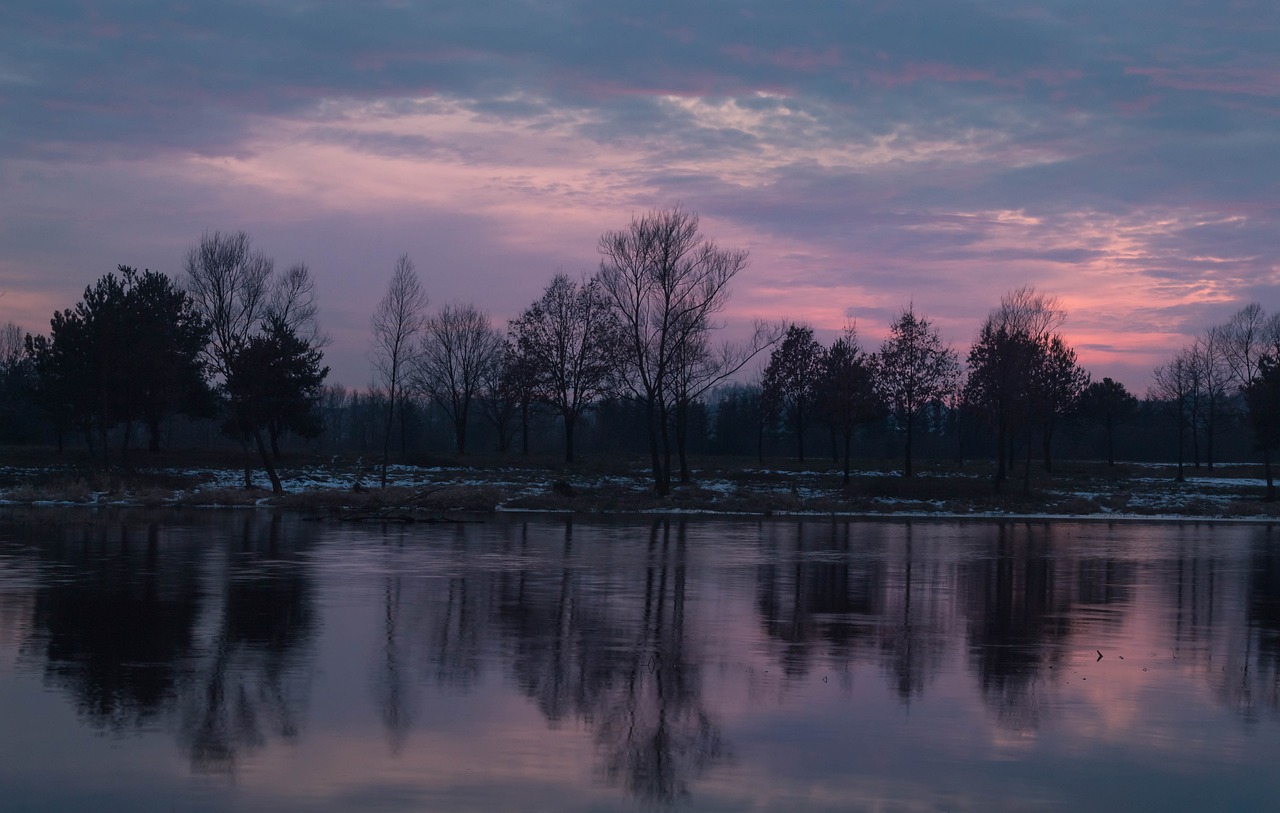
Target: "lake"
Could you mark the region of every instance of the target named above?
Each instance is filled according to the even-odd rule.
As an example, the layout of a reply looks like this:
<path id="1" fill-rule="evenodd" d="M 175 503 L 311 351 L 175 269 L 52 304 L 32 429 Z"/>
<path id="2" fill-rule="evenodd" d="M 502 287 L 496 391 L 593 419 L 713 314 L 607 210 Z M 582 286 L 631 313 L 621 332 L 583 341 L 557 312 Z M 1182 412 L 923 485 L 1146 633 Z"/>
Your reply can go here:
<path id="1" fill-rule="evenodd" d="M 0 511 L 0 807 L 6 811 L 595 811 L 655 809 L 809 811 L 1270 810 L 1280 793 L 1280 533 L 1266 524 L 607 518 L 500 515 L 479 522 L 375 526 L 315 522 L 267 511 Z"/>

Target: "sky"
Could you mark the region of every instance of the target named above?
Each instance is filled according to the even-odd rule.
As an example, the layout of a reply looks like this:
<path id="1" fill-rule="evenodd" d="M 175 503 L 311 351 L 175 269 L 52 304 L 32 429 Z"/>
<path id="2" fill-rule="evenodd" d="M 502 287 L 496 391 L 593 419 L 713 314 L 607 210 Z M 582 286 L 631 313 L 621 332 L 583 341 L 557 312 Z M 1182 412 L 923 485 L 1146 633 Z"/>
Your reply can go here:
<path id="1" fill-rule="evenodd" d="M 744 334 L 753 318 L 805 321 L 826 341 L 852 321 L 868 350 L 877 347 L 892 319 L 910 303 L 963 355 L 1001 295 L 1024 284 L 1060 298 L 1069 315 L 1063 330 L 1096 380 L 1110 375 L 1141 394 L 1155 365 L 1249 301 L 1280 310 L 1280 5 L 1271 0 L 1093 0 L 848 2 L 464 1 L 218 0 L 99 2 L 8 0 L 0 11 L 0 319 L 45 332 L 53 310 L 73 306 L 86 286 L 121 263 L 181 276 L 186 253 L 206 232 L 245 230 L 280 269 L 305 261 L 315 275 L 332 381 L 359 388 L 370 383 L 368 320 L 402 252 L 411 255 L 434 307 L 473 302 L 501 326 L 534 301 L 557 271 L 577 275 L 599 268 L 598 238 L 652 209 L 679 206 L 699 214 L 707 238 L 751 253 L 722 318 L 726 335 Z"/>

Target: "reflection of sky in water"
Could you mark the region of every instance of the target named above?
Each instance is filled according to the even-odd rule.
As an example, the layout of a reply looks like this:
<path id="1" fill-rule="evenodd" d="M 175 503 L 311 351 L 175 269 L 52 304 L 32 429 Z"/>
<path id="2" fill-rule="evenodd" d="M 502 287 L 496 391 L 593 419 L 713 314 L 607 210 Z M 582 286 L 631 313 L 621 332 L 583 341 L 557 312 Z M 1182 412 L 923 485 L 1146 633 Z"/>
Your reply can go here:
<path id="1" fill-rule="evenodd" d="M 740 521 L 584 521 L 502 519 L 479 524 L 374 528 L 325 525 L 253 514 L 198 513 L 157 526 L 139 512 L 119 515 L 10 514 L 0 525 L 0 782 L 15 809 L 336 810 L 601 810 L 681 802 L 695 809 L 891 810 L 1137 810 L 1266 809 L 1280 785 L 1270 771 L 1280 753 L 1278 684 L 1280 557 L 1268 528 L 1257 525 L 744 522 Z"/>

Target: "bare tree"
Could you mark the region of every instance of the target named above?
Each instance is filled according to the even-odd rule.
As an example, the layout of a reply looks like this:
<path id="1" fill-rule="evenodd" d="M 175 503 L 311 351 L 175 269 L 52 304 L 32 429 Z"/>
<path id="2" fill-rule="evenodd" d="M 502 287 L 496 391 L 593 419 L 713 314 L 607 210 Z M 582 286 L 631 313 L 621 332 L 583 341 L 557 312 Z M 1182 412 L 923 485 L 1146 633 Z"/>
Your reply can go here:
<path id="1" fill-rule="evenodd" d="M 688 338 L 672 359 L 672 425 L 675 435 L 681 482 L 688 483 L 691 479 L 687 450 L 688 430 L 688 418 L 693 404 L 736 374 L 759 353 L 776 345 L 785 333 L 786 323 L 771 323 L 761 320 L 755 320 L 752 338 L 741 342 L 726 341 L 717 346 L 712 344 L 709 329 L 690 331 Z"/>
<path id="2" fill-rule="evenodd" d="M 253 249 L 248 234 L 242 231 L 233 234 L 216 231 L 211 235 L 206 233 L 198 244 L 190 249 L 186 260 L 187 290 L 198 310 L 210 324 L 212 336 L 205 353 L 209 366 L 216 376 L 225 379 L 233 359 L 259 330 L 270 309 L 270 280 L 274 267 L 274 261 Z"/>
<path id="3" fill-rule="evenodd" d="M 941 400 L 954 390 L 960 371 L 957 353 L 943 343 L 939 332 L 925 318 L 915 315 L 913 304 L 908 306 L 890 326 L 890 331 L 875 359 L 875 387 L 888 404 L 895 419 L 906 434 L 904 476 L 911 477 L 914 430 L 918 418 L 927 405 Z"/>
<path id="4" fill-rule="evenodd" d="M 321 332 L 318 323 L 318 307 L 315 290 L 315 282 L 306 263 L 294 263 L 276 281 L 269 306 L 270 313 L 281 319 L 299 338 L 315 349 L 326 347 L 331 338 Z"/>
<path id="5" fill-rule="evenodd" d="M 17 366 L 24 354 L 24 333 L 20 326 L 12 321 L 7 321 L 0 329 L 0 369 L 6 372 Z"/>
<path id="6" fill-rule="evenodd" d="M 497 362 L 503 344 L 502 337 L 492 329 L 488 316 L 473 306 L 458 304 L 444 307 L 427 321 L 418 354 L 414 360 L 412 379 L 413 386 L 436 401 L 454 424 L 456 448 L 459 454 L 465 454 L 467 422 L 473 402 L 479 393 L 488 367 Z"/>
<path id="7" fill-rule="evenodd" d="M 671 378 L 674 360 L 695 334 L 713 328 L 712 317 L 726 306 L 730 280 L 747 265 L 747 251 L 720 248 L 699 233 L 699 216 L 678 206 L 669 210 L 655 210 L 633 220 L 628 228 L 603 234 L 598 244 L 602 258 L 599 278 L 622 323 L 625 337 L 621 358 L 625 366 L 627 386 L 635 397 L 644 403 L 654 485 L 658 495 L 669 494 L 671 483 L 670 413 L 674 403 Z"/>
<path id="8" fill-rule="evenodd" d="M 245 456 L 244 487 L 252 487 L 249 443 L 256 445 L 275 493 L 283 491 L 275 466 L 279 433 L 289 429 L 310 435 L 321 431 L 316 422 L 300 414 L 318 400 L 319 386 L 328 370 L 320 366 L 319 346 L 324 340 L 317 327 L 313 284 L 305 266 L 295 266 L 273 287 L 274 261 L 254 249 L 247 233 L 214 231 L 189 250 L 186 260 L 186 288 L 196 310 L 208 322 L 211 336 L 204 353 L 208 369 L 226 397 L 231 418 L 226 425 L 240 443 Z M 279 376 L 284 369 L 306 373 L 295 380 L 261 381 L 255 377 Z M 270 433 L 270 452 L 260 435 L 263 428 Z"/>
<path id="9" fill-rule="evenodd" d="M 425 326 L 428 297 L 422 289 L 413 263 L 408 254 L 402 254 L 397 261 L 387 293 L 379 303 L 371 319 L 373 345 L 370 356 L 375 372 L 375 384 L 387 393 L 380 479 L 382 488 L 386 488 L 389 454 L 395 406 L 406 375 L 411 368 L 418 349 L 418 339 Z"/>
<path id="10" fill-rule="evenodd" d="M 1280 344 L 1280 313 L 1268 317 L 1260 304 L 1253 302 L 1240 309 L 1223 325 L 1217 329 L 1222 340 L 1223 355 L 1234 382 L 1238 387 L 1244 387 L 1257 376 L 1261 357 L 1268 353 L 1273 353 Z"/>
<path id="11" fill-rule="evenodd" d="M 1186 429 L 1194 423 L 1193 405 L 1199 384 L 1194 362 L 1186 350 L 1180 352 L 1167 364 L 1157 366 L 1153 372 L 1153 383 L 1147 395 L 1149 400 L 1166 403 L 1174 417 L 1178 432 L 1177 451 L 1177 481 L 1181 483 L 1184 479 L 1185 437 Z"/>
<path id="12" fill-rule="evenodd" d="M 572 463 L 574 459 L 574 429 L 579 418 L 593 403 L 616 390 L 619 351 L 623 336 L 619 319 L 597 278 L 575 282 L 562 272 L 555 275 L 541 297 L 518 318 L 510 323 L 510 330 L 520 354 L 529 362 L 541 397 L 560 412 L 565 430 L 565 462 Z"/>
<path id="13" fill-rule="evenodd" d="M 875 363 L 859 346 L 855 326 L 849 324 L 823 356 L 823 368 L 817 392 L 818 409 L 833 431 L 843 442 L 843 471 L 842 484 L 848 486 L 850 482 L 850 460 L 853 434 L 859 425 L 878 419 L 884 415 L 883 402 L 873 386 Z"/>
<path id="14" fill-rule="evenodd" d="M 1214 466 L 1215 437 L 1222 431 L 1221 418 L 1227 407 L 1227 394 L 1234 377 L 1230 366 L 1228 350 L 1229 343 L 1225 329 L 1220 326 L 1209 329 L 1192 344 L 1189 357 L 1197 368 L 1202 405 L 1199 416 L 1206 443 L 1206 464 L 1211 471 Z"/>

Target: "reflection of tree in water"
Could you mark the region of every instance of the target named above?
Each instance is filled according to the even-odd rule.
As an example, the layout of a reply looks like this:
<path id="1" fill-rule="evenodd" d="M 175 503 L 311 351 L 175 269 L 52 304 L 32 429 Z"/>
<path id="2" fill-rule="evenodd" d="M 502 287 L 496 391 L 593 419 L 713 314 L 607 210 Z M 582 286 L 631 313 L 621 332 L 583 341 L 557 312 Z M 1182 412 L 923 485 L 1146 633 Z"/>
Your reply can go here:
<path id="1" fill-rule="evenodd" d="M 1060 588 L 1048 530 L 1026 527 L 1022 534 L 1003 523 L 998 527 L 990 556 L 961 563 L 961 588 L 966 608 L 970 654 L 986 702 L 996 709 L 1001 719 L 1015 728 L 1038 726 L 1047 698 L 1041 690 L 1043 675 L 1050 654 L 1064 641 L 1069 631 L 1067 611 L 1070 603 L 1066 590 Z"/>
<path id="2" fill-rule="evenodd" d="M 387 733 L 392 753 L 397 754 L 401 752 L 413 722 L 412 693 L 408 685 L 409 675 L 403 652 L 404 646 L 401 616 L 402 606 L 402 581 L 400 575 L 392 573 L 384 577 L 383 624 L 383 643 L 376 681 L 376 697 L 382 721 Z"/>
<path id="3" fill-rule="evenodd" d="M 68 691 L 80 713 L 96 726 L 119 732 L 142 726 L 167 706 L 184 674 L 184 661 L 191 651 L 199 601 L 197 564 L 190 550 L 163 544 L 159 527 L 153 523 L 141 530 L 126 523 L 90 522 L 71 526 L 52 522 L 47 529 L 33 526 L 23 536 L 38 545 L 56 569 L 54 577 L 40 580 L 32 606 L 34 636 L 24 647 L 28 654 L 44 659 L 47 681 Z"/>
<path id="4" fill-rule="evenodd" d="M 923 695 L 926 682 L 940 670 L 945 655 L 951 608 L 943 606 L 943 597 L 950 593 L 937 556 L 921 557 L 914 541 L 912 524 L 908 522 L 904 525 L 899 570 L 886 580 L 883 612 L 879 640 L 883 668 L 889 677 L 896 693 L 904 701 Z"/>
<path id="5" fill-rule="evenodd" d="M 594 727 L 604 776 L 645 802 L 665 804 L 687 795 L 690 784 L 708 768 L 725 757 L 725 746 L 702 701 L 700 681 L 686 635 L 687 553 L 684 522 L 678 522 L 674 536 L 668 519 L 653 523 L 645 552 L 643 587 L 639 596 L 621 596 L 608 581 L 613 574 L 586 571 L 575 564 L 572 521 L 566 523 L 558 571 L 498 574 L 499 624 L 515 641 L 514 669 L 520 685 L 553 724 L 573 714 Z M 526 527 L 520 544 L 528 546 Z"/>
<path id="6" fill-rule="evenodd" d="M 614 685 L 597 730 L 597 740 L 604 752 L 604 773 L 643 801 L 668 802 L 688 794 L 688 783 L 726 755 L 720 736 L 702 705 L 699 676 L 686 651 L 686 527 L 683 521 L 678 522 L 675 547 L 672 551 L 670 521 L 663 520 L 652 525 L 647 554 L 643 610 L 640 629 L 620 686 Z"/>
<path id="7" fill-rule="evenodd" d="M 239 751 L 261 747 L 270 733 L 288 739 L 296 735 L 308 689 L 303 650 L 312 635 L 314 622 L 313 587 L 299 554 L 301 525 L 289 525 L 295 536 L 286 538 L 279 515 L 272 516 L 263 530 L 258 516 L 244 516 L 238 545 L 229 546 L 229 569 L 208 648 L 182 698 L 182 738 L 189 747 L 193 767 L 202 771 L 233 772 Z"/>
<path id="8" fill-rule="evenodd" d="M 781 658 L 784 671 L 791 678 L 807 674 L 815 643 L 827 644 L 828 653 L 838 661 L 848 661 L 861 645 L 869 645 L 880 622 L 885 566 L 881 556 L 867 556 L 868 540 L 853 540 L 853 524 L 836 522 L 817 524 L 800 522 L 793 526 L 778 526 L 793 543 L 793 549 L 786 552 L 772 535 L 764 540 L 765 563 L 758 566 L 756 604 L 766 633 L 785 644 Z"/>
<path id="9" fill-rule="evenodd" d="M 1242 576 L 1243 584 L 1218 584 L 1220 594 L 1230 597 L 1244 596 L 1243 619 L 1231 617 L 1222 609 L 1218 612 L 1220 629 L 1215 637 L 1216 647 L 1206 673 L 1222 701 L 1249 722 L 1258 722 L 1264 715 L 1280 713 L 1280 554 L 1276 551 L 1271 529 L 1260 529 L 1247 561 L 1248 569 Z"/>

